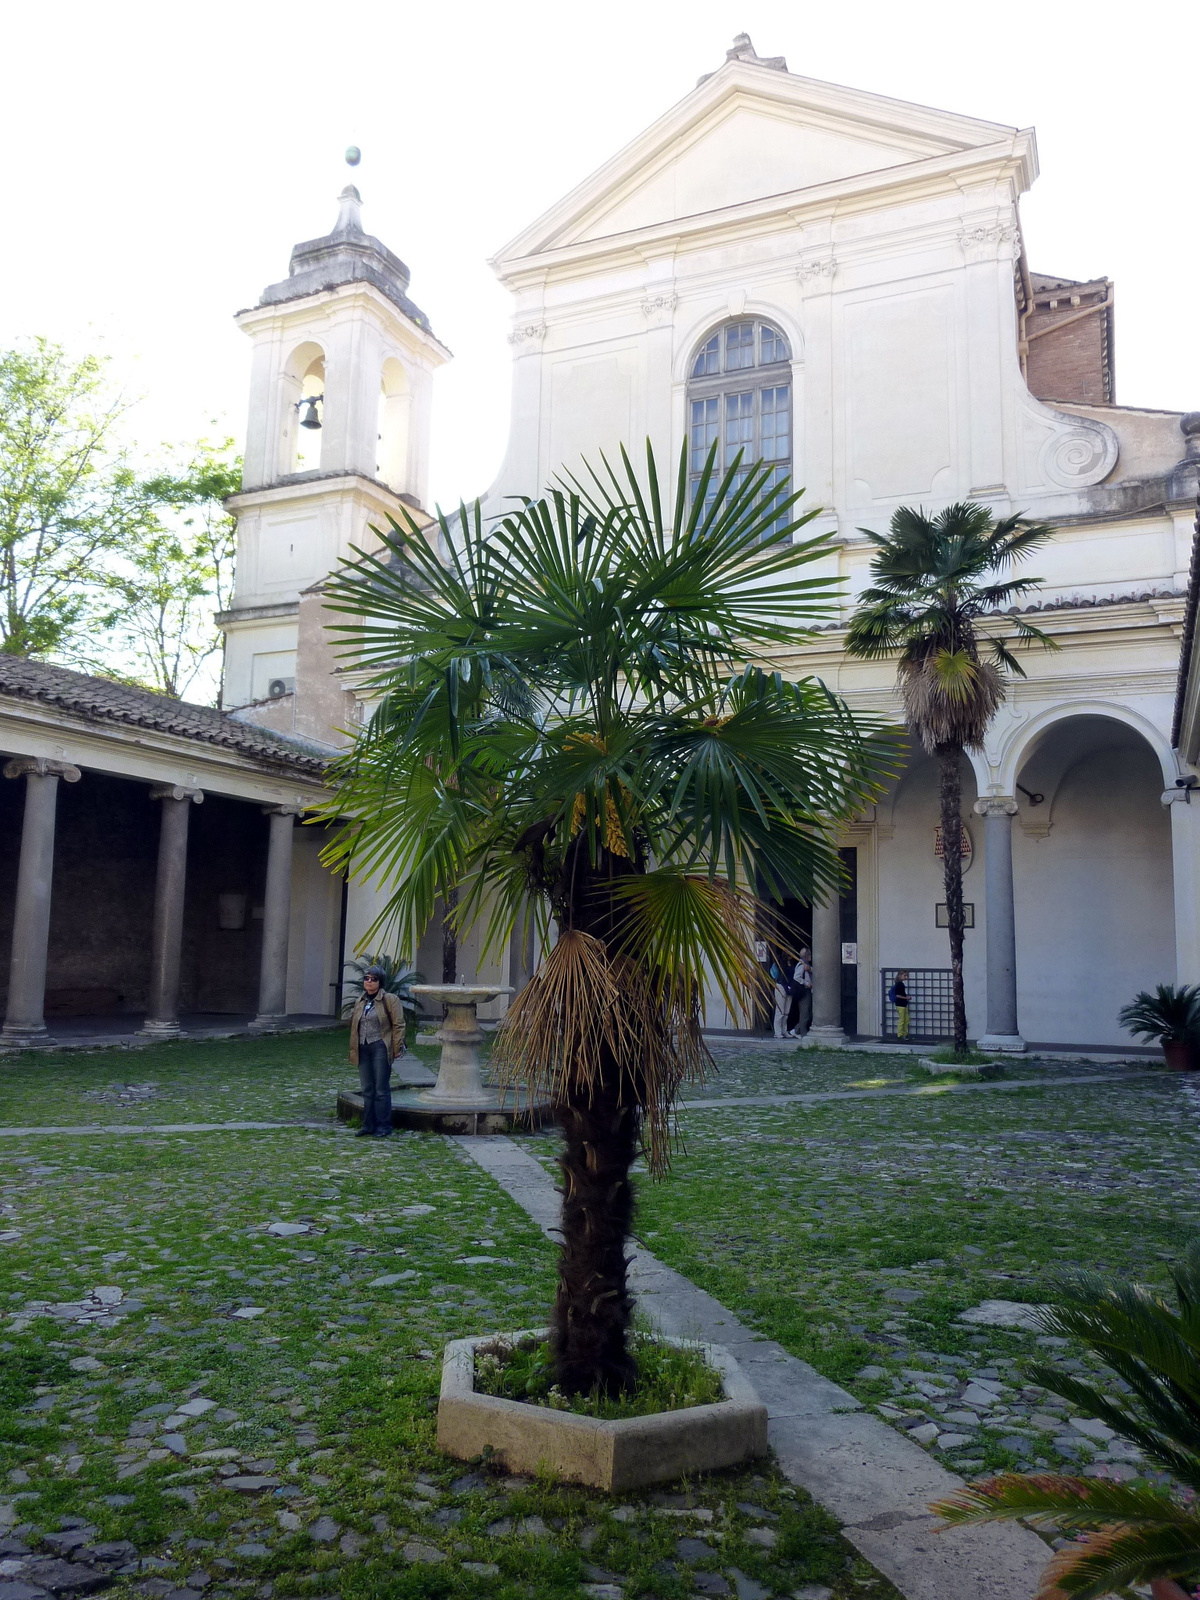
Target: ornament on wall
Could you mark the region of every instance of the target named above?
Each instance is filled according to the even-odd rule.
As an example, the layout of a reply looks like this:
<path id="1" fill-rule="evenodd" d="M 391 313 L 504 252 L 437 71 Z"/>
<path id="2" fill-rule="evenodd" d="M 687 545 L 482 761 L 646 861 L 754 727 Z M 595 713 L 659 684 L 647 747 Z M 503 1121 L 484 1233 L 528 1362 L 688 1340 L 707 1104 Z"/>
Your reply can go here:
<path id="1" fill-rule="evenodd" d="M 830 287 L 838 265 L 836 258 L 831 254 L 812 256 L 802 260 L 797 267 L 797 276 L 803 290 L 826 289 Z"/>
<path id="2" fill-rule="evenodd" d="M 527 342 L 539 343 L 545 336 L 548 328 L 544 322 L 517 325 L 508 336 L 508 342 L 515 346 Z"/>
<path id="3" fill-rule="evenodd" d="M 670 321 L 678 302 L 678 296 L 673 293 L 661 293 L 656 295 L 648 296 L 641 301 L 641 309 L 649 324 L 653 326 L 663 325 Z"/>
<path id="4" fill-rule="evenodd" d="M 965 259 L 969 262 L 978 262 L 999 259 L 1003 245 L 1012 245 L 1012 256 L 1019 255 L 1021 246 L 1019 232 L 1015 224 L 1009 222 L 995 225 L 978 225 L 960 230 L 957 237 Z"/>
<path id="5" fill-rule="evenodd" d="M 960 853 L 963 871 L 968 870 L 973 860 L 973 843 L 967 826 L 964 822 L 961 826 Z M 934 828 L 934 854 L 936 859 L 941 862 L 944 858 L 944 850 L 941 823 Z"/>
<path id="6" fill-rule="evenodd" d="M 1040 453 L 1040 463 L 1045 477 L 1052 483 L 1067 488 L 1087 487 L 1103 481 L 1116 464 L 1119 448 L 1115 432 L 1105 424 L 1076 417 L 1069 428 L 1053 433 L 1045 442 Z"/>

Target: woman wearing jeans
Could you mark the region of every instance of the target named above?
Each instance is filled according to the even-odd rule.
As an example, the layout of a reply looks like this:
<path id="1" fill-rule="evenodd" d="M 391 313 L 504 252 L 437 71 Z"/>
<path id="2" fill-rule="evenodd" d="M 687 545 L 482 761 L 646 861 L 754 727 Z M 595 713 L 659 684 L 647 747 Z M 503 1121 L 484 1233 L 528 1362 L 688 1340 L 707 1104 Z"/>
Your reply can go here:
<path id="1" fill-rule="evenodd" d="M 363 994 L 355 1005 L 350 1018 L 349 1062 L 358 1066 L 363 1100 L 363 1115 L 358 1137 L 389 1137 L 392 1130 L 390 1079 L 392 1061 L 405 1052 L 405 1021 L 402 1007 L 396 997 L 382 989 L 383 970 L 371 966 L 363 976 Z"/>

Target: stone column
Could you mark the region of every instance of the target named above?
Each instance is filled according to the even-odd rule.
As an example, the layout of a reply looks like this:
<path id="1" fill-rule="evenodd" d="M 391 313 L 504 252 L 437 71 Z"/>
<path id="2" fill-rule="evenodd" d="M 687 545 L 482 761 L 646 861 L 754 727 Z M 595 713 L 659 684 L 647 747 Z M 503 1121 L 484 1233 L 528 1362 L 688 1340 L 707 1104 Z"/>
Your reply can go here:
<path id="1" fill-rule="evenodd" d="M 986 1032 L 977 1040 L 977 1047 L 984 1051 L 1021 1052 L 1026 1046 L 1018 1031 L 1017 1012 L 1014 892 L 1012 860 L 1012 819 L 1019 809 L 1013 797 L 986 796 L 976 800 L 973 810 L 984 818 L 985 887 L 986 899 Z"/>
<path id="2" fill-rule="evenodd" d="M 191 804 L 204 801 L 200 790 L 179 785 L 169 785 L 150 790 L 150 799 L 162 802 L 157 866 L 148 1013 L 141 1033 L 155 1037 L 176 1037 L 181 1031 L 177 1015 L 184 903 L 185 899 L 188 827 Z"/>
<path id="3" fill-rule="evenodd" d="M 1175 981 L 1179 984 L 1200 982 L 1200 790 L 1177 786 L 1162 793 L 1162 805 L 1168 809 L 1171 823 L 1176 959 Z"/>
<path id="4" fill-rule="evenodd" d="M 804 1043 L 812 1048 L 839 1048 L 847 1043 L 841 1020 L 841 993 L 842 981 L 840 900 L 835 896 L 830 904 L 813 906 L 812 962 L 813 968 L 813 1014 L 812 1025 Z"/>
<path id="5" fill-rule="evenodd" d="M 16 1043 L 30 1043 L 45 1035 L 44 1006 L 53 868 L 57 789 L 60 778 L 73 783 L 80 780 L 80 770 L 66 761 L 21 757 L 8 761 L 3 769 L 5 778 L 26 777 L 26 790 L 16 891 L 7 1010 L 2 1037 Z"/>
<path id="6" fill-rule="evenodd" d="M 262 808 L 270 820 L 270 827 L 264 908 L 258 1013 L 251 1025 L 255 1029 L 268 1029 L 278 1026 L 286 1016 L 286 1000 L 294 818 L 302 808 L 296 806 L 281 805 Z"/>

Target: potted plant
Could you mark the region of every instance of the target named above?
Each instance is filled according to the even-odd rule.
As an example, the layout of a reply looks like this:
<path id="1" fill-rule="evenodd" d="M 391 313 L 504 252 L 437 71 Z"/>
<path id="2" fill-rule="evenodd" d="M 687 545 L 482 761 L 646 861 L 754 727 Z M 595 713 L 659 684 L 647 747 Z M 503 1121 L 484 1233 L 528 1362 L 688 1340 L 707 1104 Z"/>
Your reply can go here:
<path id="1" fill-rule="evenodd" d="M 1149 1464 L 1169 1474 L 1174 1486 L 1142 1482 L 1123 1483 L 1054 1473 L 1004 1474 L 969 1485 L 931 1508 L 952 1525 L 1007 1519 L 1026 1519 L 1081 1536 L 1060 1547 L 1043 1574 L 1038 1600 L 1098 1600 L 1148 1584 L 1155 1600 L 1189 1600 L 1200 1577 L 1200 1351 L 1197 1342 L 1197 1308 L 1200 1304 L 1200 1246 L 1195 1245 L 1172 1271 L 1178 1310 L 1156 1291 L 1083 1273 L 1065 1281 L 1039 1315 L 1048 1333 L 1071 1337 L 1101 1357 L 1126 1387 L 1115 1395 L 1049 1364 L 1030 1369 L 1030 1379 L 1079 1407 L 1086 1416 L 1100 1419 L 1143 1454 Z"/>
<path id="2" fill-rule="evenodd" d="M 1173 1070 L 1190 1071 L 1200 1069 L 1200 985 L 1159 984 L 1153 993 L 1142 991 L 1118 1013 L 1120 1024 L 1136 1036 L 1157 1040 L 1161 1043 L 1167 1066 Z"/>
<path id="3" fill-rule="evenodd" d="M 674 489 L 658 480 L 652 452 L 640 477 L 625 453 L 492 524 L 477 506 L 423 528 L 411 517 L 382 534 L 383 548 L 335 575 L 324 591 L 377 709 L 331 771 L 328 817 L 342 826 L 324 859 L 367 880 L 397 885 L 380 923 L 411 939 L 461 885 L 452 923 L 460 935 L 477 922 L 483 958 L 536 931 L 542 961 L 509 1010 L 490 1058 L 493 1082 L 525 1082 L 535 1098 L 550 1101 L 563 1132 L 561 1249 L 547 1360 L 563 1397 L 617 1400 L 639 1389 L 627 1268 L 635 1194 L 631 1168 L 640 1151 L 655 1176 L 669 1163 L 675 1092 L 710 1062 L 702 1031 L 706 988 L 716 986 L 734 1011 L 750 1015 L 766 978 L 754 942 L 783 923 L 765 900 L 835 896 L 842 879 L 836 831 L 874 792 L 887 747 L 823 683 L 759 668 L 755 658 L 795 647 L 817 621 L 835 616 L 839 579 L 808 574 L 834 554 L 827 537 L 804 538 L 793 494 L 766 465 L 736 459 L 718 473 L 715 445 L 694 487 L 685 450 Z M 511 1435 L 601 1420 L 473 1392 L 473 1352 L 451 1348 L 445 1374 L 443 1448 L 450 1448 L 451 1415 L 491 1413 L 497 1436 L 454 1439 L 454 1448 L 522 1456 Z M 728 1463 L 719 1406 L 704 1454 L 674 1457 L 674 1473 Z"/>

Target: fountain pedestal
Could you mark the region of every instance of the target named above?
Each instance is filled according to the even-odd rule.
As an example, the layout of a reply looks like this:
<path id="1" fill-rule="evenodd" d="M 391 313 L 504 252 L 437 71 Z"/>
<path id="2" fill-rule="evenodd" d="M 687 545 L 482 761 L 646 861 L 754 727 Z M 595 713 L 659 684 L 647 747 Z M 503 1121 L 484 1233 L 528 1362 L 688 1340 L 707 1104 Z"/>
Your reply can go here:
<path id="1" fill-rule="evenodd" d="M 553 1112 L 548 1101 L 533 1101 L 521 1087 L 501 1091 L 483 1083 L 479 1049 L 485 1037 L 477 1019 L 477 1006 L 513 990 L 497 985 L 414 985 L 413 995 L 445 1008 L 444 1020 L 435 1037 L 442 1047 L 437 1082 L 432 1088 L 393 1091 L 393 1126 L 451 1134 L 503 1134 L 517 1126 L 538 1127 L 549 1121 Z M 354 1091 L 338 1095 L 338 1114 L 344 1121 L 362 1112 L 362 1097 Z"/>

